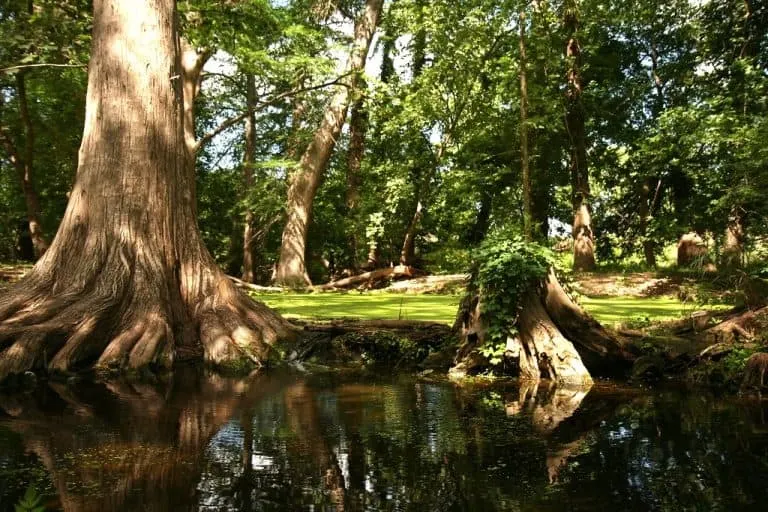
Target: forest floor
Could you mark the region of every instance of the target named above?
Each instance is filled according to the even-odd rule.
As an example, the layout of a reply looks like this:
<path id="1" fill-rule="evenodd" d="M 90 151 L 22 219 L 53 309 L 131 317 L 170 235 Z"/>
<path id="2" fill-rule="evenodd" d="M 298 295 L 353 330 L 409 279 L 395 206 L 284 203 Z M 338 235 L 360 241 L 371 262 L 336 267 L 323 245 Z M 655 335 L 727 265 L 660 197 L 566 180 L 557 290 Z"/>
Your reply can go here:
<path id="1" fill-rule="evenodd" d="M 421 295 L 379 292 L 330 293 L 276 293 L 250 294 L 255 298 L 276 309 L 286 317 L 306 320 L 337 319 L 341 318 L 413 320 L 433 321 L 452 325 L 455 319 L 460 296 L 427 294 Z M 580 302 L 597 320 L 611 327 L 619 323 L 625 325 L 641 324 L 681 318 L 699 309 L 674 297 L 581 297 Z"/>
<path id="2" fill-rule="evenodd" d="M 413 320 L 438 322 L 452 325 L 467 275 L 449 276 L 429 276 L 403 281 L 396 281 L 385 290 L 311 293 L 250 293 L 253 298 L 264 302 L 289 318 L 304 320 L 324 320 L 345 318 L 375 320 Z M 675 276 L 663 276 L 648 272 L 631 273 L 592 273 L 573 276 L 571 286 L 580 295 L 579 301 L 597 320 L 611 327 L 634 326 L 683 318 L 700 309 L 723 309 L 717 304 L 703 307 L 692 301 L 679 299 L 684 280 Z M 32 267 L 27 264 L 0 264 L 0 292 Z"/>

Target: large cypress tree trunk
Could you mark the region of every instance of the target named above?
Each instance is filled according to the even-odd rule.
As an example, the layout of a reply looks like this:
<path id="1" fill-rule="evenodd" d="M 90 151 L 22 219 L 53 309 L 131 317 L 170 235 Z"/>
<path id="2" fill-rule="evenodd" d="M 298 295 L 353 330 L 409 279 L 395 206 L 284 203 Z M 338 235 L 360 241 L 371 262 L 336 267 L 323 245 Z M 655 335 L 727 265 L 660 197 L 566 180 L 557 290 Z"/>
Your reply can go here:
<path id="1" fill-rule="evenodd" d="M 138 368 L 148 366 L 168 367 L 178 357 L 197 357 L 213 365 L 241 364 L 245 360 L 259 364 L 264 360 L 272 343 L 293 333 L 287 323 L 270 309 L 240 293 L 215 264 L 201 240 L 196 221 L 194 165 L 185 146 L 183 85 L 180 80 L 179 44 L 174 0 L 95 0 L 85 125 L 76 180 L 62 223 L 52 245 L 26 278 L 0 300 L 0 378 L 30 369 L 71 370 L 89 366 Z"/>
<path id="2" fill-rule="evenodd" d="M 355 24 L 355 36 L 348 66 L 349 75 L 330 101 L 320 126 L 315 133 L 313 139 L 301 158 L 290 180 L 287 201 L 287 221 L 283 231 L 279 260 L 274 281 L 278 284 L 291 287 L 304 287 L 312 284 L 306 269 L 305 259 L 307 235 L 314 199 L 322 177 L 344 124 L 350 99 L 350 91 L 356 88 L 358 81 L 358 74 L 363 70 L 371 41 L 380 16 L 383 0 L 367 0 L 364 11 Z"/>
<path id="3" fill-rule="evenodd" d="M 573 269 L 579 271 L 590 271 L 595 269 L 594 244 L 590 207 L 590 192 L 586 146 L 585 114 L 582 102 L 581 51 L 577 36 L 578 26 L 578 9 L 577 0 L 570 0 L 565 4 L 564 24 L 568 39 L 566 46 L 567 78 L 566 103 L 566 126 L 570 141 L 570 169 L 572 189 L 572 206 L 574 217 L 572 232 L 574 243 L 574 258 Z"/>

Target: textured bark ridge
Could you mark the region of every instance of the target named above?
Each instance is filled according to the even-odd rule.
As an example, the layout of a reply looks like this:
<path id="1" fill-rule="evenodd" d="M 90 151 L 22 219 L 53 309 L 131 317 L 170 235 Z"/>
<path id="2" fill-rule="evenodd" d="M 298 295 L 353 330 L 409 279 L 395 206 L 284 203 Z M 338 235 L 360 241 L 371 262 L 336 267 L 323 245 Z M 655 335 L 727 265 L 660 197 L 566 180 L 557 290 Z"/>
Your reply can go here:
<path id="1" fill-rule="evenodd" d="M 65 215 L 53 244 L 31 272 L 0 300 L 0 379 L 31 369 L 66 371 L 93 366 L 122 368 L 167 367 L 178 357 L 198 357 L 213 365 L 241 364 L 246 360 L 260 365 L 274 342 L 294 332 L 281 317 L 262 304 L 255 303 L 235 287 L 218 268 L 203 244 L 196 223 L 194 175 L 184 143 L 182 114 L 183 94 L 179 76 L 179 45 L 175 27 L 175 2 L 171 0 L 144 0 L 133 2 L 98 0 L 94 4 L 94 22 L 85 125 L 76 180 Z"/>
<path id="2" fill-rule="evenodd" d="M 583 385 L 592 383 L 590 372 L 596 375 L 615 375 L 627 372 L 634 360 L 634 356 L 611 334 L 570 299 L 560 285 L 555 274 L 551 272 L 539 290 L 531 290 L 524 298 L 517 322 L 518 335 L 507 339 L 504 365 L 523 380 L 532 381 L 547 379 L 566 385 Z M 460 307 L 455 327 L 464 339 L 456 357 L 452 374 L 459 375 L 470 373 L 486 364 L 476 350 L 486 339 L 487 322 L 482 313 L 482 293 L 464 300 Z"/>

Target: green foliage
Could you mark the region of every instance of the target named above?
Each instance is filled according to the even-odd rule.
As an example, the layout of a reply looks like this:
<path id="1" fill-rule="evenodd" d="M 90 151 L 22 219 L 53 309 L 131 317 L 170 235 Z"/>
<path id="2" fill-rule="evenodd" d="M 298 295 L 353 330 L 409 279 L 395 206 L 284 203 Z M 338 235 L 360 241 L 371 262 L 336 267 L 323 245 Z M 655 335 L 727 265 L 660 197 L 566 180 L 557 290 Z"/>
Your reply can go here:
<path id="1" fill-rule="evenodd" d="M 747 346 L 737 345 L 721 359 L 716 361 L 709 360 L 704 363 L 693 367 L 688 373 L 688 378 L 694 382 L 718 387 L 734 391 L 738 390 L 742 382 L 747 361 L 753 354 L 767 351 L 768 347 L 764 346 Z"/>
<path id="2" fill-rule="evenodd" d="M 412 365 L 421 361 L 430 353 L 430 346 L 425 343 L 417 343 L 406 337 L 402 337 L 387 331 L 376 331 L 374 332 L 348 333 L 334 339 L 334 344 L 345 352 L 359 354 L 364 364 L 369 365 L 377 365 L 386 364 L 396 366 L 405 366 Z"/>
<path id="3" fill-rule="evenodd" d="M 26 491 L 22 499 L 15 505 L 14 510 L 16 512 L 45 512 L 45 507 L 41 504 L 42 498 L 33 486 L 29 486 Z"/>
<path id="4" fill-rule="evenodd" d="M 500 363 L 507 337 L 515 335 L 518 315 L 522 308 L 527 295 L 536 292 L 552 267 L 555 260 L 550 250 L 538 244 L 527 242 L 517 236 L 509 237 L 502 234 L 491 237 L 482 244 L 475 255 L 475 269 L 469 294 L 479 293 L 482 307 L 481 313 L 486 320 L 488 341 L 479 350 L 494 365 Z"/>

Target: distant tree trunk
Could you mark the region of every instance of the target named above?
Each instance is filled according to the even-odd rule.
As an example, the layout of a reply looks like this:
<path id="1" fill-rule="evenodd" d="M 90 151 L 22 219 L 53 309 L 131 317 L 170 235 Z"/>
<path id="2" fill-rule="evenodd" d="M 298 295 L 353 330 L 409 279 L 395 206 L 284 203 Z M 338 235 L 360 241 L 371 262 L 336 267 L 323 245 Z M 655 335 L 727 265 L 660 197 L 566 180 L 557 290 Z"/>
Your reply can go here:
<path id="1" fill-rule="evenodd" d="M 729 217 L 728 224 L 725 231 L 725 237 L 723 251 L 723 265 L 727 268 L 733 269 L 742 267 L 744 260 L 744 249 L 746 233 L 744 223 L 744 210 L 738 206 L 734 206 Z"/>
<path id="2" fill-rule="evenodd" d="M 311 281 L 307 272 L 305 261 L 306 243 L 313 202 L 322 177 L 344 124 L 352 90 L 356 89 L 359 73 L 363 70 L 371 40 L 378 22 L 384 0 L 367 0 L 364 11 L 355 24 L 355 37 L 347 69 L 351 74 L 345 79 L 344 84 L 332 98 L 321 123 L 311 143 L 304 153 L 291 177 L 287 201 L 287 221 L 283 231 L 280 253 L 275 280 L 276 284 L 292 287 L 300 287 L 311 286 Z"/>
<path id="3" fill-rule="evenodd" d="M 347 237 L 351 254 L 350 267 L 353 271 L 358 271 L 358 252 L 359 246 L 357 232 L 357 220 L 360 199 L 361 175 L 361 167 L 365 152 L 365 139 L 368 126 L 368 114 L 365 107 L 363 91 L 365 87 L 364 81 L 361 79 L 358 96 L 351 109 L 350 122 L 350 138 L 347 163 L 347 179 L 346 202 L 348 217 L 348 232 Z"/>
<path id="4" fill-rule="evenodd" d="M 278 314 L 240 293 L 217 266 L 203 244 L 197 226 L 194 167 L 185 143 L 185 121 L 184 84 L 172 78 L 181 74 L 174 0 L 94 1 L 93 41 L 89 69 L 86 117 L 76 180 L 63 220 L 51 247 L 22 281 L 0 298 L 0 378 L 31 369 L 66 371 L 93 366 L 123 368 L 166 367 L 179 357 L 198 358 L 216 366 L 264 361 L 274 341 L 293 336 L 293 330 Z"/>
<path id="5" fill-rule="evenodd" d="M 301 152 L 302 146 L 301 142 L 302 122 L 306 112 L 307 106 L 306 102 L 302 96 L 293 96 L 292 101 L 291 130 L 286 145 L 285 154 L 286 158 L 293 161 L 298 160 Z M 303 77 L 295 86 L 297 90 L 305 86 Z"/>
<path id="6" fill-rule="evenodd" d="M 525 35 L 525 13 L 522 9 L 519 14 L 519 28 L 520 68 L 519 72 L 520 78 L 520 144 L 523 202 L 523 233 L 526 240 L 531 242 L 534 238 L 532 188 L 529 161 L 528 132 L 528 98 L 526 44 Z"/>
<path id="7" fill-rule="evenodd" d="M 415 240 L 424 209 L 424 203 L 431 178 L 430 170 L 421 169 L 420 179 L 415 188 L 415 207 L 407 226 L 401 250 L 399 261 L 400 265 L 413 265 L 415 261 Z M 413 37 L 412 74 L 412 80 L 416 81 L 422 74 L 426 61 L 426 54 L 427 34 L 423 27 L 425 0 L 417 0 L 416 5 L 417 10 L 416 15 L 417 23 L 420 28 Z"/>
<path id="8" fill-rule="evenodd" d="M 389 84 L 392 78 L 395 74 L 394 63 L 392 58 L 392 54 L 395 48 L 395 42 L 396 38 L 388 34 L 383 39 L 384 41 L 382 51 L 382 61 L 380 71 L 380 79 L 382 84 Z M 380 265 L 381 251 L 379 238 L 381 234 L 375 234 L 368 242 L 368 254 L 363 268 L 367 270 L 376 268 Z"/>
<path id="9" fill-rule="evenodd" d="M 568 39 L 566 46 L 567 78 L 566 103 L 566 127 L 570 141 L 570 169 L 572 189 L 572 206 L 574 217 L 572 232 L 574 243 L 574 259 L 573 268 L 577 271 L 590 271 L 595 269 L 594 244 L 590 207 L 590 190 L 586 146 L 585 115 L 582 102 L 581 51 L 577 35 L 579 25 L 577 0 L 568 0 L 565 6 L 564 23 Z"/>
<path id="10" fill-rule="evenodd" d="M 183 120 L 184 144 L 188 155 L 187 163 L 191 168 L 191 172 L 195 173 L 196 155 L 199 148 L 196 134 L 195 117 L 195 102 L 200 92 L 202 83 L 202 69 L 212 54 L 210 50 L 195 48 L 181 37 L 180 41 L 181 59 L 181 74 L 183 93 Z"/>
<path id="11" fill-rule="evenodd" d="M 253 110 L 256 103 L 256 95 L 255 76 L 251 74 L 246 74 L 246 107 L 250 112 L 246 118 L 244 134 L 245 140 L 243 167 L 243 175 L 244 193 L 248 194 L 253 184 L 253 169 L 255 160 L 256 142 L 256 117 Z M 254 219 L 253 213 L 249 207 L 245 213 L 243 241 L 243 269 L 242 280 L 249 283 L 255 282 L 254 263 L 254 231 L 253 227 Z"/>
<path id="12" fill-rule="evenodd" d="M 651 186 L 651 178 L 647 178 L 643 180 L 640 189 L 640 206 L 639 208 L 640 224 L 639 228 L 642 239 L 643 251 L 646 263 L 649 268 L 656 268 L 656 263 L 655 244 L 653 240 L 648 237 L 648 224 L 651 213 L 651 209 L 655 194 Z"/>
<path id="13" fill-rule="evenodd" d="M 35 133 L 28 107 L 25 74 L 21 70 L 16 76 L 16 92 L 22 124 L 24 137 L 23 151 L 19 151 L 8 128 L 0 124 L 0 142 L 4 148 L 10 161 L 17 173 L 24 198 L 31 239 L 35 258 L 40 258 L 48 248 L 48 243 L 44 235 L 40 217 L 41 211 L 39 197 L 33 183 L 33 168 Z M 0 98 L 0 106 L 4 100 Z"/>
<path id="14" fill-rule="evenodd" d="M 423 203 L 419 198 L 414 213 L 407 227 L 401 252 L 399 261 L 401 265 L 413 265 L 415 262 L 415 239 L 418 227 L 420 223 L 423 213 Z"/>

